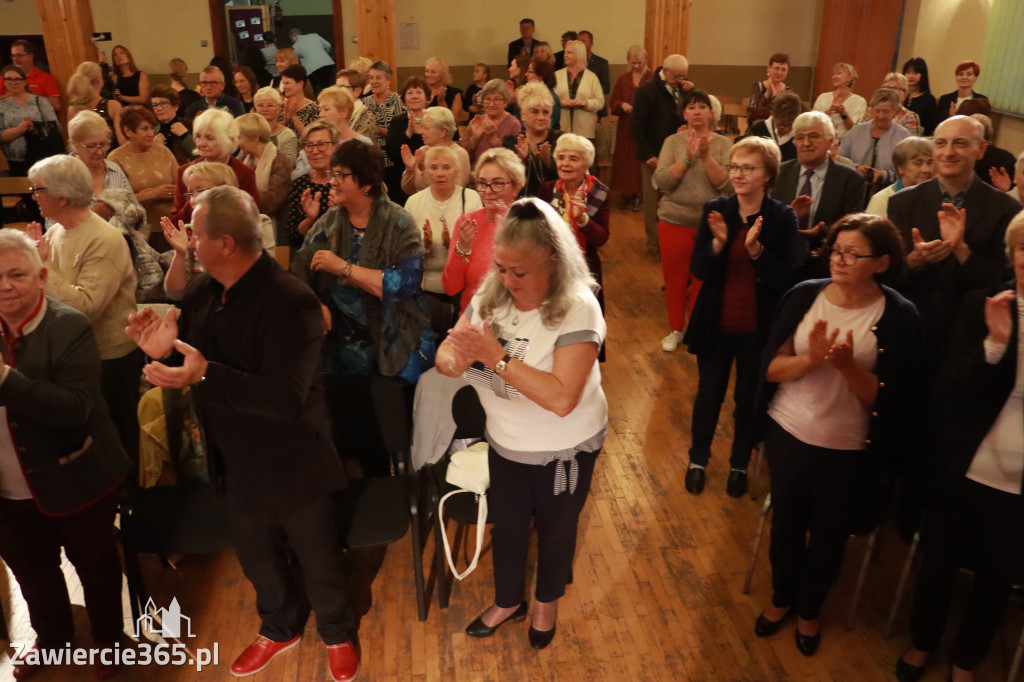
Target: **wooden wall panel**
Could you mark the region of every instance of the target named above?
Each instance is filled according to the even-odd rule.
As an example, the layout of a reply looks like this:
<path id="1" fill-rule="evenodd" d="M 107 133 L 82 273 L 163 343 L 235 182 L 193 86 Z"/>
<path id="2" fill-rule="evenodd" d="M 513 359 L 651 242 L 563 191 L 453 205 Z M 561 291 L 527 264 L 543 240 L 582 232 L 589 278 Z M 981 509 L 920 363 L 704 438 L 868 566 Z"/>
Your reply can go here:
<path id="1" fill-rule="evenodd" d="M 648 53 L 648 62 L 652 68 L 660 66 L 665 57 L 671 54 L 687 54 L 690 8 L 693 0 L 646 0 L 645 37 L 645 47 Z"/>
<path id="2" fill-rule="evenodd" d="M 80 63 L 87 60 L 96 61 L 98 57 L 98 51 L 92 37 L 94 26 L 91 6 L 89 0 L 36 0 L 48 56 L 50 70 L 62 91 L 69 77 L 73 74 Z"/>
<path id="3" fill-rule="evenodd" d="M 212 39 L 212 46 L 214 55 L 229 58 L 231 54 L 228 39 L 228 29 L 225 8 L 223 0 L 208 0 Z"/>
<path id="4" fill-rule="evenodd" d="M 831 90 L 832 66 L 840 61 L 854 64 L 860 76 L 853 89 L 867 99 L 879 86 L 885 74 L 891 71 L 899 27 L 900 12 L 904 0 L 826 0 L 823 7 L 814 89 L 815 95 Z"/>
<path id="5" fill-rule="evenodd" d="M 358 37 L 358 55 L 375 60 L 382 60 L 391 65 L 397 75 L 396 49 L 395 40 L 397 27 L 395 23 L 394 0 L 355 0 L 356 16 L 356 33 Z M 392 89 L 397 88 L 397 76 L 392 78 Z"/>

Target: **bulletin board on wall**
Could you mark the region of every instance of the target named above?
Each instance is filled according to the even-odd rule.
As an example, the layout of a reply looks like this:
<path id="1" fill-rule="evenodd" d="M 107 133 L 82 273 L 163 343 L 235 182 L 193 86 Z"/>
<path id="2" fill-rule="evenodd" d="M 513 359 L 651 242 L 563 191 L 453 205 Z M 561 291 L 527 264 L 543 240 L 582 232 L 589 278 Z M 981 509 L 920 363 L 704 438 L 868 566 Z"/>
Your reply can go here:
<path id="1" fill-rule="evenodd" d="M 234 6 L 225 8 L 227 20 L 228 31 L 230 35 L 231 59 L 236 63 L 240 62 L 245 49 L 251 46 L 255 46 L 261 49 L 266 46 L 263 37 L 264 32 L 271 30 L 271 26 L 268 7 L 262 4 L 261 6 Z"/>

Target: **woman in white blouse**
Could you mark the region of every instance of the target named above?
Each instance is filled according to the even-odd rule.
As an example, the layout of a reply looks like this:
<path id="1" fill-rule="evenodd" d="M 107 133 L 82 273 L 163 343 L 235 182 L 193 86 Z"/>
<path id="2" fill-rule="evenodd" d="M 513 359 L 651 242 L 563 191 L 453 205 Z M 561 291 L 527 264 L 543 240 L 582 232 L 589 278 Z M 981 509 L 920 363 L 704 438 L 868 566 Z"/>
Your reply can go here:
<path id="1" fill-rule="evenodd" d="M 861 121 L 867 109 L 867 102 L 863 97 L 852 92 L 852 87 L 856 83 L 858 75 L 853 65 L 845 63 L 838 63 L 833 68 L 833 73 L 831 79 L 833 90 L 819 95 L 813 106 L 813 110 L 821 111 L 831 116 L 835 128 L 837 139 L 842 139 L 848 130 Z"/>
<path id="2" fill-rule="evenodd" d="M 582 42 L 574 40 L 566 43 L 564 49 L 565 68 L 556 71 L 555 93 L 561 100 L 561 131 L 580 135 L 595 142 L 598 114 L 604 105 L 604 96 L 601 85 L 596 75 L 587 68 L 586 48 Z"/>
<path id="3" fill-rule="evenodd" d="M 1013 283 L 971 293 L 965 301 L 937 395 L 934 424 L 941 424 L 927 465 L 938 471 L 921 537 L 924 560 L 917 581 L 911 623 L 912 645 L 897 662 L 896 675 L 903 682 L 920 679 L 929 654 L 937 648 L 946 622 L 954 580 L 961 565 L 974 570 L 974 585 L 950 654 L 952 662 L 951 681 L 973 680 L 973 670 L 984 657 L 1002 620 L 1012 586 L 1024 575 L 1024 545 L 1019 538 L 1024 519 L 1022 476 L 1024 472 L 1024 368 L 1021 358 L 1024 347 L 1022 316 L 1024 312 L 1024 212 L 1012 219 L 1005 233 L 1006 248 L 1014 273 Z M 963 212 L 949 209 L 946 216 L 963 230 Z"/>

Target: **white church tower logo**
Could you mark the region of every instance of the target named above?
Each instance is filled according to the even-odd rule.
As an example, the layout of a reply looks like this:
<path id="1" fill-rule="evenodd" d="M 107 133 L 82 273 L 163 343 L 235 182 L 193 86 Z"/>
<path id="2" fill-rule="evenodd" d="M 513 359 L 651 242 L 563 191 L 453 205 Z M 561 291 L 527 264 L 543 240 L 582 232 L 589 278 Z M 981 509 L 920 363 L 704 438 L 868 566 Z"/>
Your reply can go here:
<path id="1" fill-rule="evenodd" d="M 191 619 L 181 614 L 180 606 L 175 596 L 167 608 L 156 608 L 152 598 L 147 601 L 143 614 L 136 620 L 134 636 L 138 639 L 143 629 L 167 639 L 180 639 L 183 635 L 187 637 L 194 637 L 191 627 Z"/>

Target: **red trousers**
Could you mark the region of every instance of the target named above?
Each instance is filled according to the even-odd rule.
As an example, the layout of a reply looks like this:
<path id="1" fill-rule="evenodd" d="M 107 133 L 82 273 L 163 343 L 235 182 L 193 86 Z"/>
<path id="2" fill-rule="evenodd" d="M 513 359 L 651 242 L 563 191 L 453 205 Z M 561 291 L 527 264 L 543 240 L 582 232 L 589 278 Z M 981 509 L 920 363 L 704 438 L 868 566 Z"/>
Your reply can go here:
<path id="1" fill-rule="evenodd" d="M 690 273 L 690 262 L 693 253 L 697 228 L 685 227 L 658 220 L 658 237 L 661 254 L 661 261 L 665 286 L 665 295 L 670 326 L 672 330 L 682 331 L 685 327 L 687 319 L 691 313 L 702 283 Z"/>

